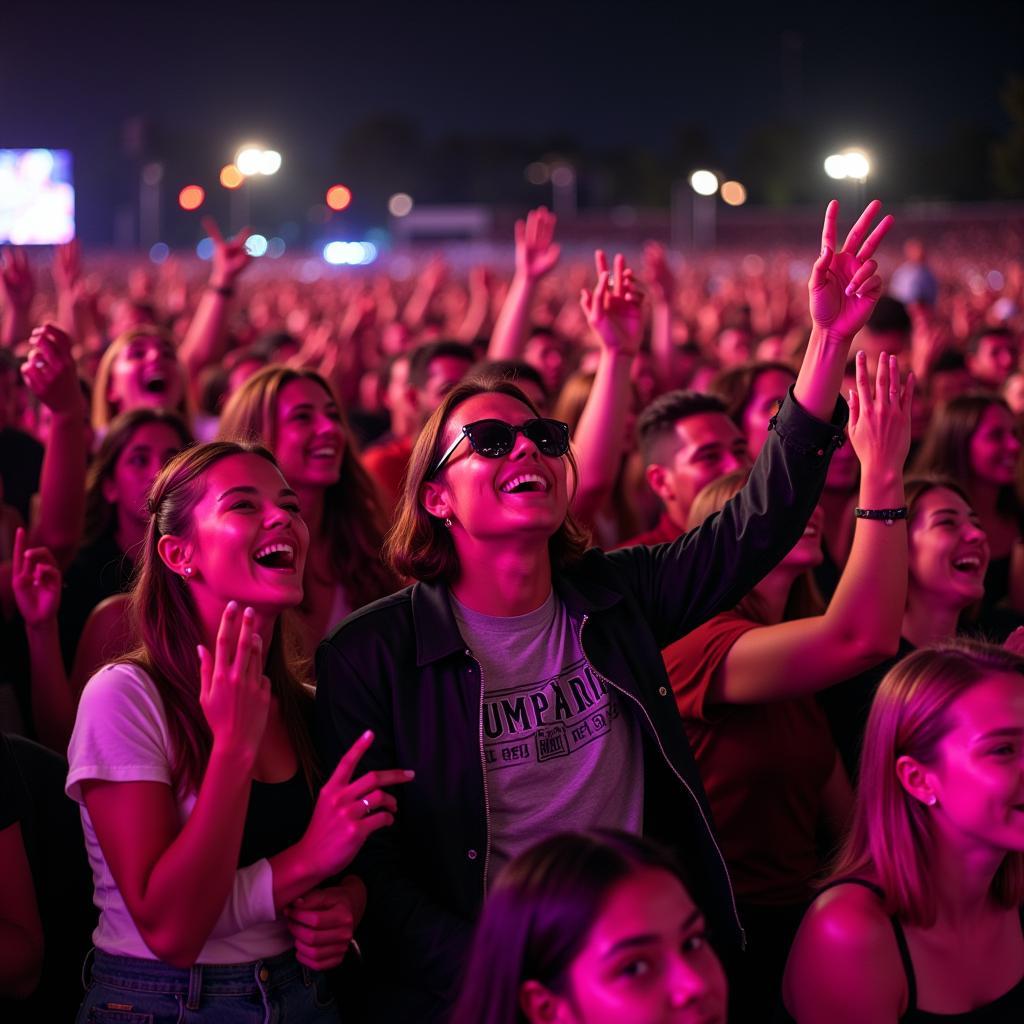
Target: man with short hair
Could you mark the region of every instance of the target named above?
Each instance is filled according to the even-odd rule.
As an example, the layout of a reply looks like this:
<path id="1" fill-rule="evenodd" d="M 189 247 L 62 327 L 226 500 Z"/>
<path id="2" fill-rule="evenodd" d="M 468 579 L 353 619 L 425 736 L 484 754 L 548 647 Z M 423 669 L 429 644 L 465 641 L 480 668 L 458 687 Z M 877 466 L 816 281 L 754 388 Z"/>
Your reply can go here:
<path id="1" fill-rule="evenodd" d="M 1009 376 L 1019 366 L 1020 352 L 1019 340 L 1013 331 L 1005 327 L 990 327 L 978 331 L 968 339 L 966 362 L 971 375 L 982 386 L 996 390 L 1001 389 Z"/>
<path id="2" fill-rule="evenodd" d="M 853 343 L 852 354 L 862 349 L 867 356 L 869 378 L 873 379 L 877 367 L 878 357 L 882 352 L 899 357 L 902 364 L 909 357 L 912 322 L 904 304 L 891 296 L 883 295 L 878 301 L 863 329 L 857 335 Z"/>
<path id="3" fill-rule="evenodd" d="M 687 530 L 690 508 L 698 492 L 709 482 L 736 470 L 748 468 L 752 465 L 745 436 L 728 416 L 723 402 L 715 396 L 689 391 L 673 391 L 659 397 L 640 414 L 637 428 L 638 438 L 648 484 L 664 505 L 662 516 L 654 528 L 630 539 L 621 546 L 670 542 Z"/>

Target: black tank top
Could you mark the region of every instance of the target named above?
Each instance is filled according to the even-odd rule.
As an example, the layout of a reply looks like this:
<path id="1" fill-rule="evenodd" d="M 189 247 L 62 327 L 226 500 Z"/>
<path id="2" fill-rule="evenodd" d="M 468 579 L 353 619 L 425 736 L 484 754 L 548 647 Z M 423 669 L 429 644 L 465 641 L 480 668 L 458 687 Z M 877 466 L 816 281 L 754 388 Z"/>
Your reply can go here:
<path id="1" fill-rule="evenodd" d="M 1024 976 L 1008 991 L 993 1001 L 968 1012 L 955 1014 L 941 1014 L 920 1010 L 917 1005 L 918 992 L 915 973 L 909 949 L 902 926 L 896 916 L 890 918 L 907 982 L 908 994 L 907 1009 L 899 1019 L 900 1024 L 1021 1024 L 1024 1020 Z M 884 892 L 878 885 L 863 879 L 850 877 L 835 880 L 825 887 L 822 892 L 841 884 L 856 884 L 867 888 L 884 901 Z M 787 1013 L 776 1019 L 793 1023 L 794 1018 Z M 1024 907 L 1021 912 L 1022 929 L 1024 933 Z"/>

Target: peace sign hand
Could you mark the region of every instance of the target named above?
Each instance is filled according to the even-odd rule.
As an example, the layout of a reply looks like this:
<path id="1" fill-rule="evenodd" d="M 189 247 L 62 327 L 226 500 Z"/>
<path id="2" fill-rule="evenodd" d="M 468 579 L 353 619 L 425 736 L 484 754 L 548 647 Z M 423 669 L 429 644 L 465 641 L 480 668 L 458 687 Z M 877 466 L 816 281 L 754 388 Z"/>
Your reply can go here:
<path id="1" fill-rule="evenodd" d="M 214 250 L 212 260 L 213 266 L 210 283 L 213 288 L 231 288 L 236 279 L 252 259 L 245 247 L 245 243 L 251 232 L 251 228 L 245 227 L 230 239 L 224 239 L 215 220 L 211 217 L 204 217 L 200 222 L 214 243 Z"/>
<path id="2" fill-rule="evenodd" d="M 813 266 L 809 283 L 810 312 L 815 325 L 823 330 L 849 340 L 864 326 L 881 293 L 882 287 L 875 260 L 871 258 L 893 223 L 893 218 L 887 214 L 868 236 L 868 229 L 882 207 L 878 199 L 869 203 L 849 233 L 841 250 L 836 251 L 836 227 L 839 210 L 839 203 L 833 199 L 826 208 L 820 256 Z"/>
<path id="3" fill-rule="evenodd" d="M 643 333 L 642 303 L 645 294 L 635 279 L 633 271 L 627 268 L 622 253 L 614 257 L 614 277 L 609 272 L 606 254 L 598 249 L 594 256 L 599 279 L 592 294 L 588 289 L 581 290 L 580 305 L 592 330 L 605 349 L 633 356 L 638 352 Z"/>

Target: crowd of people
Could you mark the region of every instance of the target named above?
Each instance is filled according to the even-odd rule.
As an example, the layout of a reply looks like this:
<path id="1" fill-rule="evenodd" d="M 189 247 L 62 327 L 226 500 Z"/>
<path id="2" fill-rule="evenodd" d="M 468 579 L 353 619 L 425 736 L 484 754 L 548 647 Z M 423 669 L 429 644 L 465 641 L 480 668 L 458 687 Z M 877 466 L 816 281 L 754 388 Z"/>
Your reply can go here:
<path id="1" fill-rule="evenodd" d="M 981 283 L 911 238 L 878 269 L 893 220 L 874 201 L 842 237 L 838 203 L 828 204 L 818 251 L 801 280 L 793 256 L 682 262 L 651 242 L 636 261 L 596 251 L 593 268 L 562 259 L 554 215 L 537 208 L 516 224 L 511 278 L 474 266 L 464 278 L 435 257 L 403 279 L 370 269 L 314 280 L 253 270 L 243 231 L 227 239 L 207 220 L 214 249 L 208 281 L 182 263 L 89 269 L 75 242 L 55 249 L 49 268 L 12 249 L 0 255 L 0 999 L 5 1019 L 414 1022 L 577 1024 L 796 1020 L 801 1023 L 1024 1020 L 1024 360 L 1024 264 L 1011 258 Z"/>

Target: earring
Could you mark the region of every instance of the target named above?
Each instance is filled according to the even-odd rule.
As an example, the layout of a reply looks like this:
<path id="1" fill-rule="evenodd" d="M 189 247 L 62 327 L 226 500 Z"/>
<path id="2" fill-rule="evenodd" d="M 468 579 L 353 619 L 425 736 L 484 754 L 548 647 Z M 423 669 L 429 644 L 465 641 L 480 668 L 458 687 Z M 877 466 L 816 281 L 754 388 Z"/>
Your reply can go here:
<path id="1" fill-rule="evenodd" d="M 193 568 L 190 566 L 185 566 L 183 570 L 183 578 L 187 579 L 191 576 L 193 572 Z"/>
<path id="2" fill-rule="evenodd" d="M 452 526 L 452 522 L 451 518 L 447 517 L 443 520 L 444 526 L 450 530 Z"/>
<path id="3" fill-rule="evenodd" d="M 931 807 L 935 806 L 937 802 L 937 796 L 934 794 L 932 794 L 927 801 L 927 805 Z"/>

